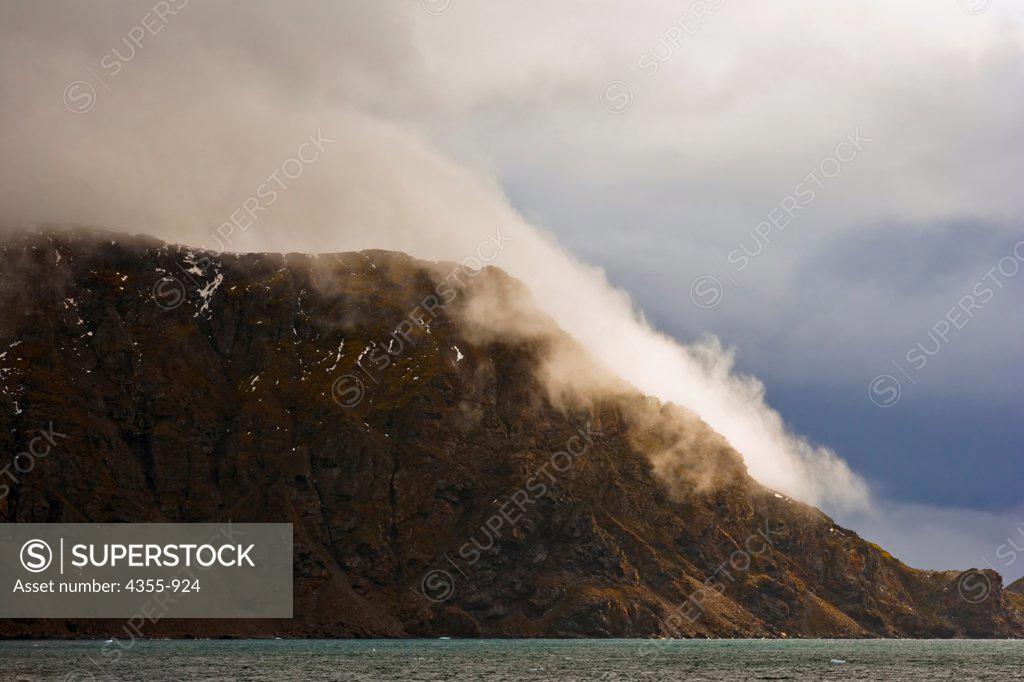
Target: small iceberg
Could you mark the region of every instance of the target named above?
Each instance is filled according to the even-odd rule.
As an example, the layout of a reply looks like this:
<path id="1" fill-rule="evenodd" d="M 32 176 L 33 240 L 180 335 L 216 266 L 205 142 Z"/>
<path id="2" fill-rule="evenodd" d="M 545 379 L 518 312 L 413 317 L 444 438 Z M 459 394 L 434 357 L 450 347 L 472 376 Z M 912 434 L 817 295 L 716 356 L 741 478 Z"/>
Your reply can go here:
<path id="1" fill-rule="evenodd" d="M 451 638 L 446 636 L 442 636 L 437 639 L 441 640 L 450 640 Z"/>

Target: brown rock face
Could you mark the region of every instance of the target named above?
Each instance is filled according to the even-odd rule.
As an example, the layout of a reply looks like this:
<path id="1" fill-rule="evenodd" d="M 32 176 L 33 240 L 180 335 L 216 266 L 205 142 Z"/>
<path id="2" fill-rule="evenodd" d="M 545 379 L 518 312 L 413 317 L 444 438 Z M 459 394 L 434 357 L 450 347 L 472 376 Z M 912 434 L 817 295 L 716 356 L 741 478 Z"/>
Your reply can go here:
<path id="1" fill-rule="evenodd" d="M 50 427 L 65 436 L 25 474 L 18 474 L 0 503 L 0 518 L 7 522 L 227 521 L 295 524 L 295 619 L 284 621 L 160 621 L 145 625 L 143 636 L 619 636 L 1014 637 L 1024 635 L 1024 596 L 1003 589 L 997 573 L 917 572 L 817 511 L 766 489 L 749 478 L 738 454 L 695 416 L 625 389 L 557 405 L 535 377 L 552 338 L 480 335 L 469 328 L 461 312 L 476 288 L 515 291 L 518 286 L 497 270 L 474 274 L 381 251 L 320 256 L 255 254 L 212 256 L 145 238 L 102 232 L 45 231 L 4 237 L 0 245 L 0 453 L 19 453 L 37 430 Z M 10 637 L 79 637 L 120 634 L 117 621 L 0 620 L 0 635 Z"/>

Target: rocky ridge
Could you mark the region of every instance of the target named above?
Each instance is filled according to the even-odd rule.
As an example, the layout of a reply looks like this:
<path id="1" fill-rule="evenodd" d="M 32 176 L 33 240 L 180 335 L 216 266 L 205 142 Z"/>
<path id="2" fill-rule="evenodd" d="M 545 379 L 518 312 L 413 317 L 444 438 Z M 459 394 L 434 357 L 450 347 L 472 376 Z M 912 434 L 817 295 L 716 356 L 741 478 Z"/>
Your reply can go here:
<path id="1" fill-rule="evenodd" d="M 304 636 L 327 637 L 480 636 L 519 637 L 1016 637 L 1024 633 L 1024 596 L 993 571 L 935 572 L 914 570 L 815 509 L 753 482 L 736 452 L 694 415 L 625 388 L 572 403 L 553 400 L 535 371 L 552 344 L 573 344 L 568 337 L 481 336 L 466 323 L 463 307 L 479 287 L 518 296 L 518 284 L 496 269 L 452 277 L 454 267 L 381 251 L 324 255 L 208 254 L 145 237 L 100 231 L 37 230 L 0 236 L 0 453 L 20 453 L 33 433 L 50 426 L 65 436 L 30 471 L 11 480 L 0 505 L 4 522 L 236 521 L 295 524 L 295 617 L 290 620 L 161 620 L 147 625 L 142 636 Z M 0 637 L 107 637 L 120 626 L 107 621 L 25 619 L 0 621 Z"/>

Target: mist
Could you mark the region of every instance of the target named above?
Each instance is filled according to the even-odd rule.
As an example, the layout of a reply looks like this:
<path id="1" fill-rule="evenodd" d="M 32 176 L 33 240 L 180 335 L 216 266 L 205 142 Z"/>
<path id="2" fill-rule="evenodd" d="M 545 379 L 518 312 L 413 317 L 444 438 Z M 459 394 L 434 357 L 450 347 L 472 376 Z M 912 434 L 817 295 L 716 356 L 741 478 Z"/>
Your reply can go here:
<path id="1" fill-rule="evenodd" d="M 110 227 L 216 251 L 332 252 L 376 248 L 402 251 L 419 258 L 498 266 L 526 284 L 540 307 L 602 363 L 642 392 L 691 409 L 741 453 L 752 476 L 766 486 L 803 501 L 833 509 L 864 508 L 869 488 L 835 453 L 792 432 L 768 404 L 761 381 L 735 371 L 733 352 L 712 336 L 684 343 L 652 329 L 626 293 L 611 286 L 602 272 L 567 253 L 548 232 L 518 214 L 488 170 L 452 158 L 431 141 L 423 129 L 394 115 L 417 89 L 417 59 L 411 44 L 397 39 L 410 33 L 408 14 L 364 6 L 301 3 L 305 11 L 178 2 L 164 7 L 157 22 L 146 3 L 108 3 L 96 8 L 67 3 L 61 15 L 25 4 L 5 4 L 1 11 L 0 147 L 7 162 L 0 172 L 0 221 L 8 225 L 55 223 Z M 366 36 L 385 31 L 393 41 L 385 47 Z M 125 32 L 112 35 L 109 27 L 121 24 Z"/>

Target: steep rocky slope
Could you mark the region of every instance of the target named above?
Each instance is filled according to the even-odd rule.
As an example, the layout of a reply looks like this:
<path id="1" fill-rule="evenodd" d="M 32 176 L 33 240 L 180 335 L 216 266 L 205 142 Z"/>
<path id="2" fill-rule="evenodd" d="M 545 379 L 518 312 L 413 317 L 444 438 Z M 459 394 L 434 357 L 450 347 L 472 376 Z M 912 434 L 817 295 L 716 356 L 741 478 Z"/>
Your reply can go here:
<path id="1" fill-rule="evenodd" d="M 1003 637 L 1024 635 L 1024 596 L 1004 591 L 996 573 L 915 571 L 816 510 L 759 486 L 748 477 L 740 457 L 695 416 L 624 389 L 557 403 L 538 381 L 537 365 L 565 336 L 486 335 L 472 328 L 462 311 L 476 290 L 520 298 L 519 286 L 496 269 L 473 274 L 382 251 L 325 255 L 211 255 L 119 233 L 46 231 L 9 235 L 0 242 L 0 452 L 19 453 L 32 431 L 51 425 L 66 437 L 0 500 L 3 521 L 285 521 L 295 524 L 295 618 L 287 621 L 160 621 L 146 626 L 146 636 L 644 636 Z M 106 636 L 118 627 L 110 621 L 0 620 L 0 636 Z"/>

